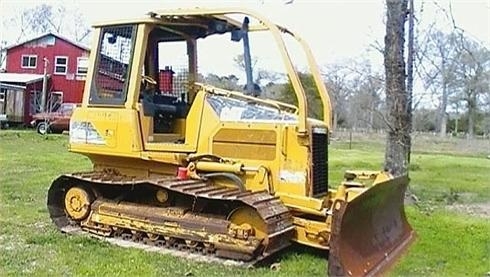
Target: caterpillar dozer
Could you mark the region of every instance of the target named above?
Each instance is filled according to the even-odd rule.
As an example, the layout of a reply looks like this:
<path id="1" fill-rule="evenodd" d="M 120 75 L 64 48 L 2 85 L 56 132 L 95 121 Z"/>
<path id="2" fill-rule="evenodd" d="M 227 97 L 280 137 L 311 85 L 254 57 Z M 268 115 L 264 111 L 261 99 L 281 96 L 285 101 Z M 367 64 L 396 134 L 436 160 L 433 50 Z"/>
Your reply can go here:
<path id="1" fill-rule="evenodd" d="M 87 232 L 93 235 L 164 247 L 253 264 L 287 247 L 293 242 L 324 250 L 328 261 L 328 273 L 332 276 L 354 276 L 379 274 L 391 266 L 416 236 L 406 219 L 403 202 L 408 180 L 405 176 L 395 177 L 384 171 L 347 171 L 343 182 L 334 188 L 328 185 L 328 148 L 331 129 L 331 104 L 318 68 L 307 45 L 298 35 L 247 9 L 207 9 L 193 8 L 150 12 L 144 18 L 96 24 L 82 104 L 74 112 L 70 120 L 69 150 L 87 156 L 94 165 L 91 171 L 65 174 L 54 180 L 48 191 L 47 204 L 52 221 L 63 232 Z M 202 83 L 198 71 L 197 45 L 203 40 L 224 34 L 231 35 L 232 44 L 242 40 L 247 82 L 241 93 Z M 297 101 L 297 106 L 257 96 L 260 85 L 253 84 L 249 37 L 253 32 L 265 32 L 270 34 L 284 65 Z M 298 42 L 305 55 L 323 107 L 323 120 L 308 118 L 307 96 L 284 41 L 285 35 Z M 169 63 L 175 47 L 182 47 L 186 58 L 180 59 L 186 66 L 179 68 Z M 217 60 L 228 46 L 220 44 L 214 51 L 202 54 Z"/>

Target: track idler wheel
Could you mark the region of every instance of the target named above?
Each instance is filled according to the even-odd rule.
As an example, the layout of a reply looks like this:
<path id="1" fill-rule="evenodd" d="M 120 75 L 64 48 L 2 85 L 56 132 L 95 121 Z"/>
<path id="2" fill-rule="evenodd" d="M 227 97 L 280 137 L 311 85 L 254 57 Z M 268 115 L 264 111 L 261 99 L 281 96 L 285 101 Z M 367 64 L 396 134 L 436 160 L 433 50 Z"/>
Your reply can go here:
<path id="1" fill-rule="evenodd" d="M 90 206 L 95 199 L 94 195 L 89 191 L 79 186 L 75 186 L 70 188 L 67 192 L 65 196 L 65 206 L 66 212 L 71 218 L 75 220 L 80 221 L 84 219 L 89 215 L 90 211 Z"/>
<path id="2" fill-rule="evenodd" d="M 259 214 L 253 209 L 249 207 L 239 207 L 231 212 L 228 218 L 229 221 L 239 227 L 234 230 L 231 230 L 233 236 L 237 236 L 247 240 L 249 236 L 254 236 L 258 239 L 263 239 L 267 238 L 267 228 L 266 224 Z M 265 241 L 263 243 L 265 247 L 268 242 Z"/>

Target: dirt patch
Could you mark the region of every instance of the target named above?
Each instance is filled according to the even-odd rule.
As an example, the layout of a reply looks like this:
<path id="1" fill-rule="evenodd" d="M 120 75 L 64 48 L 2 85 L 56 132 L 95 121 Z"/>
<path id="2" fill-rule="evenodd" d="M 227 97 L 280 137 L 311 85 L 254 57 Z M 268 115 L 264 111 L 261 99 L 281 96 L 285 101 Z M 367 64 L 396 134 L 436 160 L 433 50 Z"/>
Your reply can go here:
<path id="1" fill-rule="evenodd" d="M 454 211 L 466 214 L 477 217 L 488 218 L 490 219 L 490 202 L 486 203 L 468 204 L 456 204 L 445 206 L 449 210 Z"/>

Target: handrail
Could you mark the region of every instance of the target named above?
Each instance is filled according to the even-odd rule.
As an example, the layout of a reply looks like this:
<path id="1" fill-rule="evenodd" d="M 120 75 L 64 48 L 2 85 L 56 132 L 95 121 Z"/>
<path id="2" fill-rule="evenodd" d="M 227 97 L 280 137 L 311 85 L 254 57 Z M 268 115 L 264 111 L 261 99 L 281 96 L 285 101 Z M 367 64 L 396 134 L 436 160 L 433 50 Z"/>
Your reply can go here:
<path id="1" fill-rule="evenodd" d="M 234 96 L 266 105 L 271 106 L 281 111 L 281 110 L 285 109 L 289 110 L 293 114 L 298 112 L 298 108 L 293 105 L 272 100 L 268 99 L 263 99 L 247 95 L 241 92 L 236 91 L 232 91 L 224 89 L 210 85 L 196 82 L 195 85 L 200 86 L 204 90 L 210 93 L 219 94 L 227 96 Z"/>

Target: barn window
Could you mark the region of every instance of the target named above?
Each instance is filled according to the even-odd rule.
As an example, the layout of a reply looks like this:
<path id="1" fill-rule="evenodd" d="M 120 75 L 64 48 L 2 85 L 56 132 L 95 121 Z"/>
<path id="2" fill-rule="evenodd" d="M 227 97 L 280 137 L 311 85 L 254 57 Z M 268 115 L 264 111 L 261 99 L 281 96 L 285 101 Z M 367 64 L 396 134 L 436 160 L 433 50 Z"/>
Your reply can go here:
<path id="1" fill-rule="evenodd" d="M 77 60 L 77 75 L 86 75 L 88 70 L 88 58 L 86 57 L 78 57 Z"/>
<path id="2" fill-rule="evenodd" d="M 128 78 L 130 74 L 130 70 L 136 34 L 136 26 L 132 25 L 122 25 L 120 26 L 110 26 L 102 28 L 100 32 L 99 43 L 93 75 L 92 83 L 90 91 L 90 104 L 107 104 L 122 105 L 126 100 L 128 85 Z"/>
<path id="3" fill-rule="evenodd" d="M 68 61 L 68 57 L 64 56 L 56 56 L 55 59 L 55 74 L 66 74 L 67 72 Z"/>
<path id="4" fill-rule="evenodd" d="M 21 67 L 24 68 L 36 68 L 37 64 L 37 56 L 35 55 L 22 55 L 22 62 Z"/>

